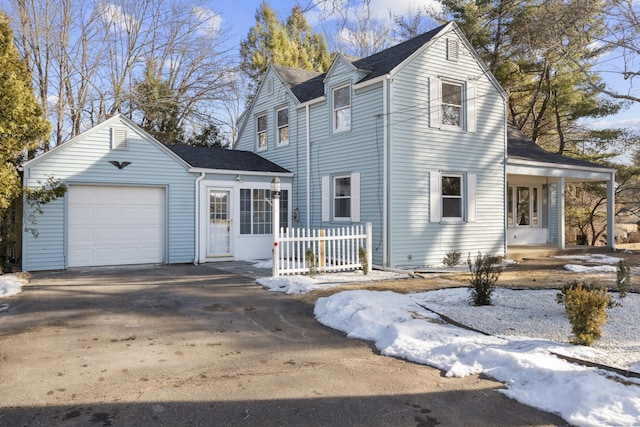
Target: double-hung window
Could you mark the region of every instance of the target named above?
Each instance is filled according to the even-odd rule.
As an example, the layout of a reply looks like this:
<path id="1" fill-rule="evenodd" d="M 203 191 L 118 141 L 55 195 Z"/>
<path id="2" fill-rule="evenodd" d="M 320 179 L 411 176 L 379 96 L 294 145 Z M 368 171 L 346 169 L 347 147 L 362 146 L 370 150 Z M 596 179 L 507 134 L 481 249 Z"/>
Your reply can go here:
<path id="1" fill-rule="evenodd" d="M 441 104 L 442 110 L 442 126 L 449 126 L 461 128 L 462 127 L 463 95 L 463 85 L 446 82 L 442 82 L 442 100 Z"/>
<path id="2" fill-rule="evenodd" d="M 351 178 L 350 174 L 345 176 L 335 176 L 334 179 L 334 219 L 350 219 L 351 215 Z"/>
<path id="3" fill-rule="evenodd" d="M 475 222 L 477 214 L 476 207 L 477 175 L 466 173 L 440 172 L 434 171 L 430 173 L 430 188 L 429 192 L 430 204 L 430 222 L 453 223 L 462 223 Z"/>
<path id="4" fill-rule="evenodd" d="M 262 150 L 266 149 L 268 145 L 267 128 L 267 117 L 266 113 L 261 113 L 256 118 L 257 142 L 257 146 L 258 150 Z"/>
<path id="5" fill-rule="evenodd" d="M 333 89 L 333 130 L 337 132 L 342 131 L 350 130 L 351 126 L 351 85 L 346 85 L 344 86 Z"/>
<path id="6" fill-rule="evenodd" d="M 463 220 L 463 179 L 462 175 L 447 175 L 443 174 L 441 178 L 441 192 L 442 220 Z"/>
<path id="7" fill-rule="evenodd" d="M 277 145 L 284 145 L 289 143 L 289 111 L 288 107 L 284 107 L 276 110 L 276 114 L 278 138 Z"/>

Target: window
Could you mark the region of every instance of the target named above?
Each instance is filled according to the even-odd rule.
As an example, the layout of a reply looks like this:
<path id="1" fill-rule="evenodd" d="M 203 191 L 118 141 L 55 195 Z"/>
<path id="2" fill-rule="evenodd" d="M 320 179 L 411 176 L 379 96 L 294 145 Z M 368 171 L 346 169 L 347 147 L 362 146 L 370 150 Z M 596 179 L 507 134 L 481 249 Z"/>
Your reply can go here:
<path id="1" fill-rule="evenodd" d="M 257 139 L 258 149 L 266 149 L 268 144 L 267 131 L 267 118 L 266 114 L 261 114 L 256 117 L 257 133 Z"/>
<path id="2" fill-rule="evenodd" d="M 272 233 L 272 198 L 271 191 L 267 189 L 240 189 L 240 234 L 258 234 L 263 235 Z M 288 227 L 288 190 L 283 190 L 280 194 L 280 227 Z"/>
<path id="3" fill-rule="evenodd" d="M 429 199 L 430 203 L 429 214 L 430 222 L 448 222 L 452 223 L 473 222 L 477 220 L 476 204 L 477 182 L 477 176 L 474 174 L 462 173 L 443 173 L 434 171 L 429 173 Z"/>
<path id="4" fill-rule="evenodd" d="M 443 82 L 442 85 L 442 125 L 446 126 L 461 127 L 462 125 L 461 119 L 462 115 L 462 85 Z"/>
<path id="5" fill-rule="evenodd" d="M 350 84 L 333 90 L 333 131 L 341 131 L 350 130 L 351 126 L 351 89 Z"/>
<path id="6" fill-rule="evenodd" d="M 277 120 L 278 138 L 278 145 L 285 144 L 289 144 L 289 111 L 287 106 L 276 111 Z"/>
<path id="7" fill-rule="evenodd" d="M 442 210 L 442 219 L 463 219 L 463 202 L 462 175 L 442 175 L 441 182 L 442 204 L 441 202 Z"/>
<path id="8" fill-rule="evenodd" d="M 334 179 L 334 219 L 349 219 L 351 216 L 351 176 L 336 176 Z"/>
<path id="9" fill-rule="evenodd" d="M 524 186 L 508 187 L 508 225 L 512 227 L 515 226 L 536 227 L 540 225 L 539 200 L 539 196 L 540 192 L 539 187 Z"/>

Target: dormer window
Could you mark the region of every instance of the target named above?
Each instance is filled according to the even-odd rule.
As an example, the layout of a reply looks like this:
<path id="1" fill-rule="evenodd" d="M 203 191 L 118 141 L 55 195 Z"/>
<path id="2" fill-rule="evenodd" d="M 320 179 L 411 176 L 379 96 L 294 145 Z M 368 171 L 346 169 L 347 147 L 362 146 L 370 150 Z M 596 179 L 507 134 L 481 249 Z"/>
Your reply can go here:
<path id="1" fill-rule="evenodd" d="M 333 89 L 333 94 L 332 98 L 333 102 L 333 130 L 337 132 L 350 130 L 351 126 L 351 85 L 346 85 L 344 86 Z"/>

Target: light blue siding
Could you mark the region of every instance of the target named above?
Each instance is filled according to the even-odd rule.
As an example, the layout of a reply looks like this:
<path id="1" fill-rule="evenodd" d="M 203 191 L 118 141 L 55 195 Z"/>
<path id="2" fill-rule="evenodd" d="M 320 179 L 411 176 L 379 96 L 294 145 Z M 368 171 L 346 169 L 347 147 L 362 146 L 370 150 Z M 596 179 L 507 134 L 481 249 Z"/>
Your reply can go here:
<path id="1" fill-rule="evenodd" d="M 505 208 L 504 204 L 505 184 L 504 160 L 505 152 L 505 132 L 504 101 L 499 91 L 477 63 L 475 57 L 465 50 L 462 41 L 458 62 L 446 61 L 446 37 L 441 37 L 422 54 L 417 56 L 394 77 L 391 83 L 392 112 L 389 117 L 390 141 L 390 188 L 389 192 L 390 252 L 389 261 L 392 266 L 408 266 L 415 267 L 441 264 L 446 252 L 457 251 L 464 255 L 480 252 L 501 255 L 505 254 Z M 477 217 L 475 221 L 451 224 L 430 221 L 430 192 L 438 190 L 430 188 L 429 175 L 433 172 L 458 173 L 477 176 L 477 191 L 475 195 Z M 476 131 L 440 129 L 430 122 L 430 92 L 438 78 L 448 79 L 465 85 L 466 90 L 472 86 L 475 92 Z M 452 31 L 447 37 L 456 37 Z"/>
<path id="2" fill-rule="evenodd" d="M 71 185 L 75 184 L 153 186 L 166 188 L 166 246 L 165 261 L 169 263 L 193 262 L 195 245 L 195 176 L 189 173 L 183 163 L 158 144 L 128 125 L 126 121 L 117 117 L 102 124 L 60 147 L 25 165 L 25 186 L 36 186 L 51 176 Z M 30 232 L 23 233 L 23 269 L 29 271 L 59 269 L 65 268 L 66 197 L 44 206 L 42 215 L 33 212 L 32 208 L 25 204 L 25 226 L 29 228 L 28 217 L 35 215 L 37 238 Z M 111 128 L 126 129 L 128 133 L 129 150 L 111 150 Z M 111 160 L 132 162 L 129 166 L 119 169 L 110 164 Z"/>

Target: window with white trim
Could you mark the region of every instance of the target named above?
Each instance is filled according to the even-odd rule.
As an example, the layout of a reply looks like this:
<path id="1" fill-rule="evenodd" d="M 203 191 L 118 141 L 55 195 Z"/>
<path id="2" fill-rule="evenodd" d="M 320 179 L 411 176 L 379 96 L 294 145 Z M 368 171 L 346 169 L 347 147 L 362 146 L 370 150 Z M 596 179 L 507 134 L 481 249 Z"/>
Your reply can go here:
<path id="1" fill-rule="evenodd" d="M 441 179 L 441 205 L 442 209 L 441 216 L 442 220 L 463 220 L 463 179 L 462 175 L 448 175 L 442 174 Z"/>
<path id="2" fill-rule="evenodd" d="M 240 190 L 240 234 L 271 234 L 273 225 L 272 220 L 272 199 L 271 190 L 267 189 L 256 189 L 244 188 Z M 288 227 L 288 190 L 282 190 L 280 193 L 280 226 L 285 228 Z"/>
<path id="3" fill-rule="evenodd" d="M 441 106 L 442 110 L 442 126 L 462 127 L 463 95 L 463 85 L 447 82 L 442 82 L 441 92 L 442 96 Z"/>
<path id="4" fill-rule="evenodd" d="M 334 204 L 333 202 L 334 210 L 334 219 L 350 219 L 351 215 L 350 206 L 351 208 L 351 177 L 347 175 L 345 176 L 335 176 L 333 180 L 333 186 L 334 192 L 333 196 Z"/>
<path id="5" fill-rule="evenodd" d="M 276 110 L 277 132 L 277 141 L 278 145 L 285 145 L 289 143 L 289 111 L 288 106 Z"/>
<path id="6" fill-rule="evenodd" d="M 333 105 L 333 131 L 343 131 L 350 130 L 351 126 L 351 85 L 346 85 L 344 86 L 333 89 L 332 95 Z"/>
<path id="7" fill-rule="evenodd" d="M 440 172 L 435 171 L 430 173 L 430 188 L 429 192 L 430 206 L 430 222 L 476 222 L 476 206 L 477 176 L 473 174 Z"/>
<path id="8" fill-rule="evenodd" d="M 470 82 L 454 81 L 437 77 L 429 77 L 429 126 L 446 130 L 462 130 L 468 132 L 476 132 L 476 109 L 475 105 L 476 89 Z"/>
<path id="9" fill-rule="evenodd" d="M 323 222 L 328 222 L 332 220 L 339 221 L 343 221 L 360 222 L 360 173 L 356 172 L 349 174 L 338 174 L 331 176 L 323 176 L 321 181 L 322 199 L 321 213 Z"/>
<path id="10" fill-rule="evenodd" d="M 266 149 L 268 145 L 267 126 L 267 116 L 265 112 L 256 116 L 257 146 L 257 150 L 262 150 Z"/>

